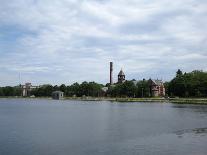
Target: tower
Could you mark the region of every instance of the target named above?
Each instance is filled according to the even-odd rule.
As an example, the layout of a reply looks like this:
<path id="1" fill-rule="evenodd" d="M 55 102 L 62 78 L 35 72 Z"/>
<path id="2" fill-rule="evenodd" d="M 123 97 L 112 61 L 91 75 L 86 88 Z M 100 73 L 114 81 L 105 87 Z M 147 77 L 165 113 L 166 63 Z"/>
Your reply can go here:
<path id="1" fill-rule="evenodd" d="M 113 83 L 113 62 L 110 62 L 110 85 L 114 84 Z"/>
<path id="2" fill-rule="evenodd" d="M 125 75 L 122 69 L 121 69 L 118 75 L 118 83 L 122 83 L 125 82 Z"/>

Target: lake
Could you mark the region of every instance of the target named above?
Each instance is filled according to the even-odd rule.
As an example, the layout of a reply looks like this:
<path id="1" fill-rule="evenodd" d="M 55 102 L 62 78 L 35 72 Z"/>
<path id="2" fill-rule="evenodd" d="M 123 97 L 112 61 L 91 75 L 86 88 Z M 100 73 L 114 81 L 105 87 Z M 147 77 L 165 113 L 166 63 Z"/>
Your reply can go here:
<path id="1" fill-rule="evenodd" d="M 207 106 L 203 105 L 182 105 L 166 103 L 123 103 L 103 101 L 83 101 L 61 100 L 33 99 L 0 99 L 0 154 L 3 155 L 129 155 L 150 154 L 169 155 L 173 154 L 180 155 L 207 155 Z"/>

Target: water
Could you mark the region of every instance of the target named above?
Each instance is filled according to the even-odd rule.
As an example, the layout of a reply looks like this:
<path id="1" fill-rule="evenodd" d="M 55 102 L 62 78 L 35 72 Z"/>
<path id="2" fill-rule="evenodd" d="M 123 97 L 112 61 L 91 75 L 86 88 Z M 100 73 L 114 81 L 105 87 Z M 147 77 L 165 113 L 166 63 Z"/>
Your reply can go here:
<path id="1" fill-rule="evenodd" d="M 151 154 L 168 155 L 172 154 L 203 155 L 207 154 L 207 106 L 201 105 L 182 105 L 154 103 L 124 103 L 108 102 L 104 101 L 100 102 L 70 101 L 62 100 L 64 101 L 36 99 L 0 99 L 0 155 L 128 155 Z"/>

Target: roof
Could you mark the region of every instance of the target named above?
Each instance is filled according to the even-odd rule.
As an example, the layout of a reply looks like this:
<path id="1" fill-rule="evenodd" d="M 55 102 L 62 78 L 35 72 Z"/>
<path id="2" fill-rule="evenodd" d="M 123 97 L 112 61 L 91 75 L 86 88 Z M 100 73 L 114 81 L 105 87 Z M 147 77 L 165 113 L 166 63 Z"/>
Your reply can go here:
<path id="1" fill-rule="evenodd" d="M 122 75 L 121 76 L 125 75 L 122 69 L 121 69 L 118 75 Z"/>
<path id="2" fill-rule="evenodd" d="M 102 87 L 101 90 L 105 92 L 107 92 L 108 88 L 109 87 Z"/>
<path id="3" fill-rule="evenodd" d="M 136 84 L 140 81 L 136 80 L 131 81 L 135 84 L 133 85 L 138 85 Z"/>
<path id="4" fill-rule="evenodd" d="M 158 86 L 162 85 L 163 85 L 163 84 L 162 80 L 155 79 L 157 80 L 152 79 L 150 80 L 156 85 L 160 85 Z"/>
<path id="5" fill-rule="evenodd" d="M 61 91 L 53 91 L 52 93 L 54 94 L 55 93 L 65 93 Z"/>

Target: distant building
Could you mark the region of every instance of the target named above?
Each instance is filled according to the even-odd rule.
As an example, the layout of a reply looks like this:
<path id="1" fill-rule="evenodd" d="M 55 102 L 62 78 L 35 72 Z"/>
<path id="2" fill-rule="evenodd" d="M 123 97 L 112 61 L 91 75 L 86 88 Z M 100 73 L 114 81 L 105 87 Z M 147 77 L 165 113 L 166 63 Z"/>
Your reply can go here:
<path id="1" fill-rule="evenodd" d="M 25 85 L 21 85 L 22 92 L 22 96 L 25 97 L 29 97 L 31 94 L 32 89 L 35 89 L 39 87 L 37 86 L 32 86 L 32 84 L 30 83 L 25 83 Z"/>
<path id="2" fill-rule="evenodd" d="M 101 90 L 100 95 L 102 96 L 106 96 L 107 92 L 109 88 L 107 87 L 102 87 Z"/>
<path id="3" fill-rule="evenodd" d="M 108 87 L 102 87 L 101 90 L 106 93 L 108 91 Z"/>
<path id="4" fill-rule="evenodd" d="M 110 85 L 114 84 L 113 83 L 113 62 L 110 62 Z"/>
<path id="5" fill-rule="evenodd" d="M 165 96 L 165 88 L 163 83 L 162 80 L 157 80 L 159 79 L 155 80 L 149 79 L 150 94 L 152 97 L 160 97 Z"/>
<path id="6" fill-rule="evenodd" d="M 132 79 L 134 80 L 130 80 L 134 83 L 135 87 L 139 82 L 139 80 Z"/>
<path id="7" fill-rule="evenodd" d="M 124 83 L 125 81 L 125 75 L 122 69 L 121 69 L 118 75 L 118 83 Z"/>
<path id="8" fill-rule="evenodd" d="M 52 98 L 55 99 L 60 100 L 58 99 L 63 99 L 64 97 L 64 92 L 60 91 L 54 91 L 52 94 Z"/>

